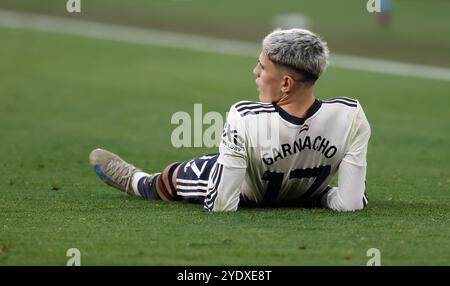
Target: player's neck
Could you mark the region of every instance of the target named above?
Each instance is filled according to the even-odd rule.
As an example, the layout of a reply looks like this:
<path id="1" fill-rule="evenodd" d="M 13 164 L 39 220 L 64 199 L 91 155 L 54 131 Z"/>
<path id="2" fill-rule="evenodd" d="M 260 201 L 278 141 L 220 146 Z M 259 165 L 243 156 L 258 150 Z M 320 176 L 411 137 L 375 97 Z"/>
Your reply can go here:
<path id="1" fill-rule="evenodd" d="M 311 107 L 315 101 L 315 97 L 311 89 L 306 91 L 293 94 L 287 94 L 283 95 L 281 99 L 276 104 L 289 114 L 296 117 L 303 118 L 305 117 L 308 110 Z"/>

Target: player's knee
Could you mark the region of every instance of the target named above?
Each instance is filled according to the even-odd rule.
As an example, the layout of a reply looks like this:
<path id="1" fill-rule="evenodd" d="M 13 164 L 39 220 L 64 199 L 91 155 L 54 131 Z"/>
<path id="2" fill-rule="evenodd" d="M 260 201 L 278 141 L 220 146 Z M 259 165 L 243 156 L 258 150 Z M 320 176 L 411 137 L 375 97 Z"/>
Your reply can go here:
<path id="1" fill-rule="evenodd" d="M 176 176 L 178 169 L 179 165 L 178 161 L 174 163 L 170 164 L 164 168 L 165 169 L 161 172 L 160 179 L 163 186 L 171 196 L 175 199 L 177 199 L 176 186 Z"/>

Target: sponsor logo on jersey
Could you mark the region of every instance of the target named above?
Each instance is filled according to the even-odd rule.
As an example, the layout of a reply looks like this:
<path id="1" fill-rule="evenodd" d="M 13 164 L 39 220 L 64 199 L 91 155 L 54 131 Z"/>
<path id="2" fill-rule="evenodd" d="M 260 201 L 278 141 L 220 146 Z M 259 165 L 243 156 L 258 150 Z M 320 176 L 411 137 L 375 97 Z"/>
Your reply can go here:
<path id="1" fill-rule="evenodd" d="M 222 136 L 222 143 L 227 147 L 232 150 L 237 151 L 243 151 L 244 149 L 244 139 L 238 134 L 237 130 L 235 130 L 231 129 L 229 124 L 227 123 L 226 122 Z"/>

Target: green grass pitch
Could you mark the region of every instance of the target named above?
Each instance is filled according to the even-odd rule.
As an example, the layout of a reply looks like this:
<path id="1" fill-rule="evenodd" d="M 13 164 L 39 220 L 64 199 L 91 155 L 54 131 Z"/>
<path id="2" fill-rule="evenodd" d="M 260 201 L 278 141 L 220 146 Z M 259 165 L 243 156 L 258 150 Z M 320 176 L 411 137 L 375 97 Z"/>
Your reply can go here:
<path id="1" fill-rule="evenodd" d="M 257 99 L 252 71 L 257 58 L 239 57 L 120 43 L 77 37 L 0 28 L 0 65 L 0 265 L 66 265 L 66 250 L 74 247 L 81 250 L 81 265 L 366 265 L 368 248 L 380 248 L 382 265 L 448 265 L 450 257 L 450 157 L 449 82 L 346 70 L 330 67 L 318 84 L 317 97 L 351 96 L 361 100 L 372 128 L 372 137 L 369 145 L 367 188 L 370 203 L 366 210 L 354 213 L 340 213 L 317 209 L 242 209 L 234 213 L 207 213 L 201 206 L 179 203 L 150 202 L 127 196 L 103 184 L 90 169 L 87 156 L 92 148 L 99 147 L 109 149 L 145 170 L 158 171 L 169 162 L 183 160 L 215 150 L 203 148 L 174 149 L 170 144 L 171 116 L 176 111 L 193 112 L 193 103 L 202 103 L 204 112 L 219 111 L 225 114 L 231 104 L 242 99 Z"/>

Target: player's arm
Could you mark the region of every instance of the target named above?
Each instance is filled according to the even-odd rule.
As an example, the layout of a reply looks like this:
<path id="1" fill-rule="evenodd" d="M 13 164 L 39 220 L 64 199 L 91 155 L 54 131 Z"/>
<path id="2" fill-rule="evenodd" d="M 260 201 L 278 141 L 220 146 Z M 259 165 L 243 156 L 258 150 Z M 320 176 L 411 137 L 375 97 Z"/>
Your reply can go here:
<path id="1" fill-rule="evenodd" d="M 220 153 L 216 166 L 211 175 L 208 184 L 207 194 L 204 205 L 207 210 L 216 212 L 227 211 L 236 211 L 239 203 L 240 188 L 245 176 L 247 165 L 246 142 L 245 127 L 242 119 L 240 115 L 233 106 L 230 110 L 223 132 L 219 149 Z"/>
<path id="2" fill-rule="evenodd" d="M 216 212 L 231 211 L 236 211 L 238 207 L 240 191 L 239 190 L 244 178 L 246 170 L 242 168 L 236 168 L 228 167 L 218 163 L 212 177 L 212 184 L 208 188 L 207 196 L 205 200 L 205 207 L 210 211 Z"/>
<path id="3" fill-rule="evenodd" d="M 368 143 L 370 136 L 370 126 L 361 107 L 359 105 L 358 110 L 353 122 L 350 135 L 350 145 L 339 167 L 338 183 L 338 187 L 331 188 L 322 200 L 322 206 L 331 209 L 338 211 L 354 211 L 363 209 L 368 203 L 365 193 L 366 165 L 366 159 Z"/>

